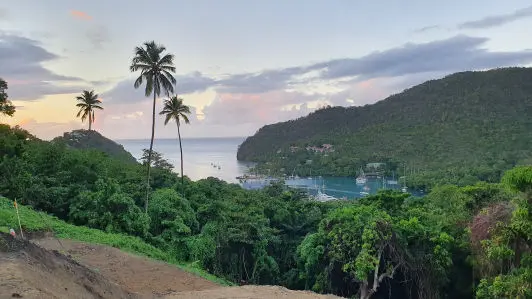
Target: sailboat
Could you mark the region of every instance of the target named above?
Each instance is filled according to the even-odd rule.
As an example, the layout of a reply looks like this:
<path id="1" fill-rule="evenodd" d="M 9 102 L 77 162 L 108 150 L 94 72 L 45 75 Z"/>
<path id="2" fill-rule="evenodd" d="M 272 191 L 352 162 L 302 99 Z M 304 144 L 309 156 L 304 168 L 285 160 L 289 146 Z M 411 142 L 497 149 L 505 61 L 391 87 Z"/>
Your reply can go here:
<path id="1" fill-rule="evenodd" d="M 317 194 L 314 198 L 318 201 L 323 202 L 334 200 L 336 200 L 338 199 L 334 197 L 321 192 L 320 188 L 317 188 Z M 324 182 L 322 182 L 322 187 L 323 191 L 325 189 Z"/>
<path id="2" fill-rule="evenodd" d="M 408 189 L 406 185 L 406 163 L 405 165 L 405 170 L 404 181 L 403 179 L 404 184 L 402 188 L 401 187 L 401 191 L 404 193 L 407 193 L 408 191 Z"/>
<path id="3" fill-rule="evenodd" d="M 356 184 L 357 184 L 361 185 L 366 184 L 367 180 L 367 179 L 362 168 L 360 168 L 360 174 L 356 179 Z"/>

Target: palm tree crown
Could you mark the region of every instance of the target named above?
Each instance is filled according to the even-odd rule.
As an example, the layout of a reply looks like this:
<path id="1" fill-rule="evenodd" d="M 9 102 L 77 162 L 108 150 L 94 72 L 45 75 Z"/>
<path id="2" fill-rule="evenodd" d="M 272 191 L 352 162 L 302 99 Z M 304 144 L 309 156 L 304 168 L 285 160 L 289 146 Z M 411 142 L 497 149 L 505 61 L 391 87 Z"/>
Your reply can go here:
<path id="1" fill-rule="evenodd" d="M 164 107 L 160 114 L 161 115 L 165 115 L 165 126 L 170 120 L 174 119 L 179 125 L 182 119 L 186 124 L 190 123 L 188 116 L 191 112 L 189 106 L 183 104 L 183 99 L 176 96 L 174 96 L 167 100 L 164 101 Z"/>
<path id="2" fill-rule="evenodd" d="M 77 114 L 77 118 L 81 116 L 82 123 L 88 116 L 89 122 L 89 131 L 91 130 L 91 126 L 95 119 L 94 109 L 98 109 L 102 110 L 103 109 L 99 104 L 103 103 L 98 99 L 98 94 L 95 94 L 94 91 L 90 91 L 84 90 L 81 95 L 75 98 L 80 102 L 76 106 L 80 109 Z"/>
<path id="3" fill-rule="evenodd" d="M 145 42 L 143 47 L 135 47 L 135 54 L 130 67 L 131 72 L 141 71 L 140 76 L 135 80 L 134 87 L 138 89 L 146 80 L 145 95 L 150 96 L 153 92 L 155 96 L 160 96 L 162 90 L 168 95 L 174 92 L 173 84 L 177 82 L 171 73 L 175 73 L 175 68 L 173 63 L 174 55 L 168 54 L 162 55 L 166 49 L 163 45 L 158 45 L 153 41 L 149 42 Z"/>
<path id="4" fill-rule="evenodd" d="M 155 117 L 156 99 L 163 91 L 168 95 L 174 91 L 173 85 L 177 82 L 171 73 L 175 73 L 175 68 L 173 62 L 174 56 L 171 54 L 164 54 L 166 48 L 153 42 L 145 42 L 141 47 L 136 47 L 134 51 L 135 55 L 132 60 L 130 67 L 130 72 L 135 72 L 140 70 L 140 76 L 134 81 L 134 87 L 138 88 L 146 81 L 145 92 L 146 97 L 150 96 L 153 92 L 152 124 L 150 144 L 147 167 L 146 195 L 145 206 L 146 214 L 148 211 L 148 203 L 150 187 L 150 168 L 153 149 L 153 145 L 155 130 Z"/>

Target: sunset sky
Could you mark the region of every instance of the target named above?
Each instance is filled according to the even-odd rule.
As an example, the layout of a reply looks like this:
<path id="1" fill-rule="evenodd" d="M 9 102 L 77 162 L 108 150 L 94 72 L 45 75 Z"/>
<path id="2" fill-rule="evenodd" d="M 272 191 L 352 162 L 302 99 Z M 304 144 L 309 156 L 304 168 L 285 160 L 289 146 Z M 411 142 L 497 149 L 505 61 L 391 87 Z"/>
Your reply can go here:
<path id="1" fill-rule="evenodd" d="M 149 138 L 151 118 L 151 99 L 144 97 L 143 89 L 133 89 L 134 75 L 128 70 L 134 47 L 150 39 L 162 44 L 175 56 L 177 91 L 193 109 L 192 124 L 183 130 L 184 137 L 248 136 L 265 124 L 301 117 L 325 104 L 348 106 L 372 103 L 412 85 L 458 71 L 483 69 L 506 66 L 530 66 L 532 62 L 532 7 L 529 0 L 473 0 L 465 1 L 387 0 L 365 1 L 343 0 L 296 0 L 292 1 L 206 0 L 183 1 L 95 0 L 0 0 L 0 76 L 9 83 L 8 95 L 18 108 L 14 118 L 0 117 L 0 122 L 20 125 L 43 139 L 50 139 L 72 129 L 87 128 L 87 124 L 76 119 L 75 96 L 85 89 L 94 89 L 101 97 L 105 110 L 96 112 L 95 129 L 110 138 Z M 175 126 L 164 127 L 162 118 L 157 117 L 156 137 L 175 137 Z"/>

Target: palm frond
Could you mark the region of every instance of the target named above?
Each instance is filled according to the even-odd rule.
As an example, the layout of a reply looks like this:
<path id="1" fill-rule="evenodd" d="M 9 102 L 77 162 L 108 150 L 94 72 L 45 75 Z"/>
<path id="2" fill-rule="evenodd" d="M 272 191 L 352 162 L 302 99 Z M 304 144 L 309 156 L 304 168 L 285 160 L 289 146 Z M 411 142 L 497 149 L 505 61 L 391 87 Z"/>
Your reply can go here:
<path id="1" fill-rule="evenodd" d="M 167 79 L 173 84 L 176 84 L 176 80 L 174 76 L 169 72 L 165 70 L 162 71 L 162 72 Z"/>
<path id="2" fill-rule="evenodd" d="M 135 89 L 142 85 L 143 81 L 143 77 L 142 75 L 140 76 L 136 79 L 134 83 L 134 87 Z"/>
<path id="3" fill-rule="evenodd" d="M 167 125 L 169 121 L 173 118 L 172 115 L 173 114 L 166 114 L 166 115 L 165 119 L 164 124 Z"/>
<path id="4" fill-rule="evenodd" d="M 158 65 L 161 67 L 173 67 L 174 65 L 173 59 L 174 61 L 174 55 L 172 54 L 167 54 L 160 58 L 159 62 L 158 60 Z"/>
<path id="5" fill-rule="evenodd" d="M 189 124 L 190 123 L 189 119 L 187 115 L 183 113 L 180 113 L 180 118 L 183 119 L 186 124 Z"/>
<path id="6" fill-rule="evenodd" d="M 172 82 L 172 78 L 175 81 L 174 77 L 168 78 L 164 75 L 163 75 L 158 78 L 159 80 L 160 85 L 162 85 L 162 88 L 165 92 L 167 96 L 171 96 L 169 95 L 174 92 L 174 86 Z"/>

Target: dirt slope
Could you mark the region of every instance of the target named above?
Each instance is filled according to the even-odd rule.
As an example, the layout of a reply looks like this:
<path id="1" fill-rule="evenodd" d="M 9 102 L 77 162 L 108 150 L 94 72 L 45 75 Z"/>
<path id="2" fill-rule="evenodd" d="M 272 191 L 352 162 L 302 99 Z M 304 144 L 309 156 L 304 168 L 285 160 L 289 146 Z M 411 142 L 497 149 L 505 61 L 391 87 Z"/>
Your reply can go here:
<path id="1" fill-rule="evenodd" d="M 222 287 L 171 265 L 126 253 L 115 248 L 66 240 L 59 241 L 54 238 L 38 239 L 31 242 L 15 240 L 8 235 L 0 233 L 0 299 L 5 298 L 123 298 L 208 299 L 251 298 L 264 299 L 268 298 L 323 299 L 340 297 L 318 295 L 311 292 L 293 291 L 277 286 Z"/>
<path id="2" fill-rule="evenodd" d="M 275 299 L 335 299 L 340 297 L 329 295 L 322 295 L 306 291 L 295 291 L 289 290 L 283 287 L 275 286 L 244 286 L 242 287 L 226 287 L 215 289 L 200 291 L 179 292 L 174 294 L 171 294 L 164 297 L 166 299 L 237 299 L 251 298 L 264 299 L 270 298 Z"/>
<path id="3" fill-rule="evenodd" d="M 119 286 L 111 282 L 100 274 L 90 270 L 71 259 L 57 252 L 46 250 L 27 241 L 17 240 L 6 234 L 0 233 L 0 298 L 129 298 L 136 298 L 138 297 L 126 291 Z"/>
<path id="4" fill-rule="evenodd" d="M 219 287 L 219 285 L 197 276 L 179 269 L 175 266 L 126 253 L 115 248 L 110 247 L 67 240 L 63 240 L 59 241 L 54 238 L 48 238 L 33 241 L 37 244 L 49 250 L 56 250 L 70 256 L 81 263 L 131 292 L 143 295 L 162 295 L 178 291 L 193 291 L 210 289 Z"/>

